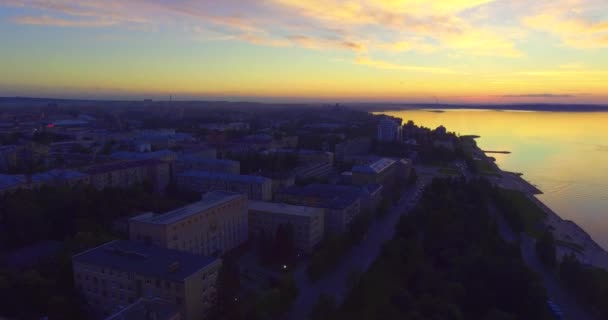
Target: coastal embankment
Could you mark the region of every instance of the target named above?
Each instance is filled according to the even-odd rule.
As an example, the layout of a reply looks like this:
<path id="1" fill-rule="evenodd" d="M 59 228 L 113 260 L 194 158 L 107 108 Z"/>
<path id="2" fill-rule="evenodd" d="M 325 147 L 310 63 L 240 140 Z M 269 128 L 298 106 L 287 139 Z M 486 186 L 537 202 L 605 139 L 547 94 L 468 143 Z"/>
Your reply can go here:
<path id="1" fill-rule="evenodd" d="M 543 192 L 534 185 L 523 178 L 523 174 L 504 171 L 499 168 L 492 157 L 485 156 L 485 161 L 489 161 L 499 173 L 491 178 L 497 186 L 507 189 L 519 191 L 523 193 L 537 206 L 545 212 L 546 216 L 543 222 L 553 233 L 556 240 L 556 251 L 558 260 L 561 260 L 565 255 L 574 254 L 582 263 L 586 265 L 604 269 L 608 271 L 608 252 L 603 248 L 582 228 L 572 221 L 563 219 L 554 211 L 535 196 Z M 488 151 L 483 151 L 485 155 Z"/>

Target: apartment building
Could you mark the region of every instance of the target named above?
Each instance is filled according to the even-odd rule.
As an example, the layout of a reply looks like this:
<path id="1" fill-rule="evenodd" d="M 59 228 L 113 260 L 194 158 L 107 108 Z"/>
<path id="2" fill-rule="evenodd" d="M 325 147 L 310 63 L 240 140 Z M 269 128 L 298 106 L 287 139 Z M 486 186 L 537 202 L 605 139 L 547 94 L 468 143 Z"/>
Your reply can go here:
<path id="1" fill-rule="evenodd" d="M 142 159 L 144 160 L 123 161 L 107 163 L 91 166 L 82 171 L 90 176 L 91 184 L 98 189 L 103 189 L 109 187 L 124 188 L 147 181 L 152 182 L 156 190 L 160 191 L 165 189 L 169 182 L 171 177 L 171 168 L 169 163 L 161 161 L 157 159 Z"/>
<path id="2" fill-rule="evenodd" d="M 238 246 L 247 240 L 248 234 L 247 205 L 248 201 L 246 195 L 228 192 L 216 191 L 203 195 L 201 200 L 178 209 L 161 214 L 145 213 L 129 219 L 129 232 L 131 240 L 199 255 L 220 255 Z"/>
<path id="3" fill-rule="evenodd" d="M 140 298 L 139 300 L 107 318 L 106 320 L 163 320 L 184 320 L 181 314 L 174 304 L 168 301 L 158 298 Z"/>
<path id="4" fill-rule="evenodd" d="M 216 301 L 216 284 L 218 271 L 221 266 L 221 260 L 211 257 L 203 257 L 184 252 L 151 246 L 138 242 L 123 240 L 116 240 L 76 255 L 72 259 L 75 287 L 87 302 L 87 307 L 99 318 L 104 318 L 116 313 L 144 297 L 155 297 L 171 302 L 187 320 L 202 319 Z"/>
<path id="5" fill-rule="evenodd" d="M 259 176 L 241 175 L 204 171 L 190 170 L 177 175 L 177 184 L 179 188 L 202 193 L 217 190 L 234 192 L 246 194 L 249 199 L 256 200 L 268 201 L 272 199 L 272 183 L 271 179 Z"/>
<path id="6" fill-rule="evenodd" d="M 175 166 L 175 170 L 179 173 L 191 170 L 205 171 L 210 172 L 216 172 L 232 174 L 238 175 L 240 172 L 240 163 L 236 161 L 220 159 L 213 159 L 205 158 L 195 155 L 182 155 L 178 157 Z"/>
<path id="7" fill-rule="evenodd" d="M 377 140 L 385 142 L 402 141 L 402 119 L 391 117 L 384 116 L 379 122 L 377 128 Z"/>
<path id="8" fill-rule="evenodd" d="M 320 208 L 291 205 L 282 203 L 278 203 L 259 201 L 251 201 L 249 204 L 249 229 L 252 236 L 258 235 L 262 233 L 273 236 L 276 235 L 277 228 L 281 225 L 292 225 L 294 232 L 294 240 L 296 248 L 309 254 L 317 244 L 322 240 L 324 232 L 324 209 Z"/>
<path id="9" fill-rule="evenodd" d="M 356 194 L 327 192 L 324 188 L 320 188 L 313 185 L 308 185 L 303 187 L 298 186 L 294 186 L 281 190 L 276 196 L 276 201 L 295 205 L 315 207 L 325 209 L 324 225 L 326 234 L 331 233 L 341 233 L 346 231 L 351 222 L 361 211 L 361 202 L 359 198 Z"/>
<path id="10" fill-rule="evenodd" d="M 352 183 L 355 185 L 377 184 L 388 185 L 392 185 L 397 176 L 397 161 L 387 158 L 380 158 L 368 164 L 352 166 Z"/>

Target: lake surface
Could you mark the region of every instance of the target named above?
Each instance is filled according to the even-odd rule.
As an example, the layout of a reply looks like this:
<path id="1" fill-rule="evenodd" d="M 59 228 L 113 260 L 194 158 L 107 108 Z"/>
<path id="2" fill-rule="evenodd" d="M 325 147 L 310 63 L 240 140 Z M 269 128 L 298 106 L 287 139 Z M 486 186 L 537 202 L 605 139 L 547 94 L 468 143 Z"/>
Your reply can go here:
<path id="1" fill-rule="evenodd" d="M 449 130 L 463 135 L 472 134 L 481 136 L 477 141 L 481 150 L 504 151 L 511 151 L 511 154 L 491 154 L 503 170 L 524 173 L 523 177 L 544 192 L 537 197 L 564 219 L 572 220 L 588 232 L 596 242 L 608 250 L 608 112 L 532 112 L 481 110 L 447 110 L 443 113 L 426 110 L 407 110 L 401 111 L 382 112 L 405 120 L 412 120 L 418 125 L 434 128 L 442 124 Z"/>

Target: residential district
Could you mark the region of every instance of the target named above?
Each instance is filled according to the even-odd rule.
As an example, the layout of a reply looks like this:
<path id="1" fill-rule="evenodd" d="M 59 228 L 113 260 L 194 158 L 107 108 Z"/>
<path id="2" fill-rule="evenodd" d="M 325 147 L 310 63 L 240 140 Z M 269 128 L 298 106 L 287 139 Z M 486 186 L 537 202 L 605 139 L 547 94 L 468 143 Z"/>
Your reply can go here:
<path id="1" fill-rule="evenodd" d="M 473 137 L 461 136 L 444 128 L 423 128 L 410 121 L 339 106 L 281 106 L 234 103 L 107 102 L 29 99 L 4 99 L 0 105 L 0 319 L 16 319 L 338 319 L 342 318 L 457 319 L 499 319 L 554 318 L 591 319 L 606 315 L 605 290 L 581 298 L 579 279 L 607 279 L 585 256 L 587 245 L 554 238 L 547 225 L 559 218 L 532 197 L 539 191 L 516 174 L 501 171 L 476 145 Z M 481 185 L 476 198 L 490 199 L 482 205 L 496 223 L 501 246 L 520 245 L 522 254 L 509 252 L 517 263 L 541 275 L 537 278 L 525 276 L 517 290 L 537 293 L 538 305 L 521 307 L 499 300 L 482 312 L 457 307 L 440 299 L 423 308 L 413 295 L 386 283 L 386 287 L 369 287 L 373 278 L 399 237 L 407 238 L 409 218 L 426 234 L 411 239 L 451 232 L 448 227 L 439 232 L 417 215 L 425 206 L 439 203 L 432 191 L 455 188 L 454 198 L 440 200 L 454 208 L 462 205 L 456 193 Z M 472 294 L 465 280 L 461 286 L 449 289 L 462 305 Z M 395 313 L 371 315 L 386 303 L 390 303 Z M 440 250 L 444 265 L 458 252 Z M 432 316 L 429 308 L 443 311 L 443 316 Z M 492 292 L 506 290 L 498 285 L 486 289 Z M 366 291 L 370 295 L 360 303 L 357 297 Z M 481 238 L 474 245 L 487 241 Z"/>

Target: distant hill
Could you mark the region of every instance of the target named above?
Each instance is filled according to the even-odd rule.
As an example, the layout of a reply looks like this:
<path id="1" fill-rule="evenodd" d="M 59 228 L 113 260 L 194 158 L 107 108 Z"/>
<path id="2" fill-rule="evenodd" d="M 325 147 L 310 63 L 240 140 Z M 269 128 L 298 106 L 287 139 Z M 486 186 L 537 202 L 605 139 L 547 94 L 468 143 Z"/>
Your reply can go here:
<path id="1" fill-rule="evenodd" d="M 68 106 L 124 106 L 143 106 L 150 105 L 154 106 L 171 104 L 172 106 L 205 107 L 248 108 L 270 109 L 293 107 L 311 107 L 334 106 L 334 103 L 281 103 L 238 101 L 206 100 L 178 101 L 156 100 L 98 100 L 20 97 L 0 97 L 0 107 L 7 106 L 18 106 L 22 107 L 54 104 Z M 466 104 L 411 104 L 389 103 L 344 103 L 339 106 L 357 110 L 373 112 L 402 110 L 427 109 L 445 110 L 450 109 L 479 109 L 506 110 L 568 112 L 589 112 L 608 111 L 608 105 L 586 104 Z"/>
<path id="2" fill-rule="evenodd" d="M 571 112 L 595 112 L 608 111 L 608 105 L 584 104 L 499 104 L 486 104 L 482 105 L 476 104 L 367 104 L 347 104 L 347 106 L 358 109 L 372 112 L 423 109 L 431 109 L 444 110 L 453 109 L 508 110 L 531 111 Z"/>

